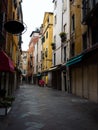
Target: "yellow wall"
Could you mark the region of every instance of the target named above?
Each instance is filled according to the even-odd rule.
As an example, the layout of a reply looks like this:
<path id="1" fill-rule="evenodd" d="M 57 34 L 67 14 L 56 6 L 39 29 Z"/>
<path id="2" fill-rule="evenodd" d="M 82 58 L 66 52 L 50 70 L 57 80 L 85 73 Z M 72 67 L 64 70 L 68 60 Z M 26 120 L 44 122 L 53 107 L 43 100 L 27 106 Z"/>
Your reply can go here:
<path id="1" fill-rule="evenodd" d="M 17 57 L 17 51 L 19 51 L 18 48 L 19 36 L 14 35 L 7 33 L 7 38 L 6 47 L 6 51 L 9 56 L 10 56 L 13 61 L 15 66 L 16 66 L 17 59 L 18 55 Z M 8 3 L 8 9 L 7 20 L 17 20 L 17 8 L 15 10 L 14 5 L 12 1 L 13 0 L 9 0 Z M 17 0 L 17 3 L 20 1 L 18 0 Z M 17 6 L 18 7 L 19 4 L 18 3 Z M 13 15 L 14 13 L 14 17 Z"/>
<path id="2" fill-rule="evenodd" d="M 71 18 L 74 13 L 75 17 L 75 30 L 74 34 L 75 38 L 74 37 L 75 47 L 75 55 L 77 55 L 81 53 L 82 51 L 82 36 L 81 23 L 82 19 L 80 18 L 82 18 L 81 13 L 82 9 L 81 11 L 81 6 L 82 4 L 80 0 L 76 0 L 75 2 L 71 4 Z M 78 5 L 80 5 L 79 9 L 78 7 L 77 4 Z"/>
<path id="3" fill-rule="evenodd" d="M 53 14 L 51 13 L 45 13 L 43 23 L 43 31 L 44 29 L 43 35 L 45 38 L 45 42 L 43 44 L 43 51 L 44 55 L 43 64 L 43 71 L 49 69 L 52 65 L 52 50 L 51 46 L 53 33 Z M 45 57 L 45 53 L 47 47 L 47 53 L 48 51 L 47 56 L 48 57 Z M 48 37 L 46 38 L 47 33 L 48 33 Z M 49 18 L 49 22 L 48 20 Z"/>

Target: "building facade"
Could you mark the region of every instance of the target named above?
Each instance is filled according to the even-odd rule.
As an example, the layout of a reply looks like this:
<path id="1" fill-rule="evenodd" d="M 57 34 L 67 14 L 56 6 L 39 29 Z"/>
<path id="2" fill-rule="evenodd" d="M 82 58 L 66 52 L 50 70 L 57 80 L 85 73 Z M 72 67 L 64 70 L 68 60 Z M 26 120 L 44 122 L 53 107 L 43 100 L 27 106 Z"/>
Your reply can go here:
<path id="1" fill-rule="evenodd" d="M 54 6 L 54 14 L 53 35 L 53 41 L 55 44 L 55 50 L 54 48 L 52 53 L 53 61 L 53 66 L 54 66 L 52 70 L 52 75 L 53 79 L 52 82 L 54 87 L 55 85 L 55 88 L 63 91 L 69 91 L 70 88 L 69 84 L 69 80 L 68 75 L 69 71 L 66 67 L 66 62 L 69 58 L 70 50 L 70 43 L 69 45 L 70 39 L 70 2 L 66 0 L 61 1 L 55 0 L 53 0 Z"/>
<path id="2" fill-rule="evenodd" d="M 44 79 L 47 85 L 56 89 L 69 92 L 81 97 L 88 99 L 95 102 L 98 102 L 98 63 L 97 59 L 98 53 L 97 54 L 98 44 L 98 12 L 98 0 L 69 0 L 62 0 L 64 1 L 53 0 L 54 5 L 53 28 L 51 24 L 53 33 L 50 38 L 49 25 L 48 26 L 49 20 L 49 14 L 47 13 L 46 12 L 43 21 L 43 31 L 40 37 L 41 41 L 37 42 L 36 46 L 35 47 L 36 51 L 34 55 L 35 59 L 34 66 L 36 67 L 34 73 L 37 74 L 43 79 Z M 38 49 L 41 42 L 42 42 L 41 50 Z M 51 39 L 51 42 L 48 40 Z M 41 55 L 41 59 L 39 58 Z"/>
<path id="3" fill-rule="evenodd" d="M 73 27 L 75 35 L 75 39 L 73 39 L 73 43 L 74 43 L 71 48 L 72 50 L 71 57 L 73 54 L 73 58 L 72 58 L 68 61 L 66 65 L 69 67 L 70 71 L 70 82 L 72 93 L 79 96 L 83 97 L 95 102 L 98 102 L 98 83 L 97 85 L 98 79 L 98 71 L 97 52 L 97 44 L 98 40 L 97 35 L 98 35 L 97 30 L 98 26 L 97 21 L 98 1 L 94 0 L 95 1 L 88 0 L 90 1 L 84 0 L 83 0 L 80 2 L 78 0 L 71 4 L 74 4 L 72 8 L 75 8 L 75 10 L 73 10 L 73 15 L 71 15 L 72 17 Z M 78 21 L 82 21 L 79 23 L 83 23 L 79 26 L 79 25 Z M 79 11 L 74 11 L 77 10 Z M 77 13 L 80 12 L 79 14 Z"/>
<path id="4" fill-rule="evenodd" d="M 36 31 L 32 31 L 31 36 L 30 34 L 31 39 L 29 44 L 28 55 L 28 80 L 30 77 L 30 80 L 31 78 L 30 83 L 36 84 L 38 81 L 37 82 L 37 78 L 38 66 L 37 68 L 38 64 L 38 59 L 37 61 L 38 58 L 36 57 L 38 57 L 36 48 L 36 44 L 38 44 L 39 36 L 39 32 L 40 34 L 39 29 L 34 30 Z"/>
<path id="5" fill-rule="evenodd" d="M 20 65 L 21 75 L 20 80 L 21 78 L 21 84 L 24 83 L 28 83 L 28 74 L 27 76 L 28 72 L 27 74 L 28 66 L 28 58 L 29 60 L 28 55 L 28 51 L 22 51 L 22 53 L 20 61 Z"/>
<path id="6" fill-rule="evenodd" d="M 8 33 L 5 27 L 6 23 L 7 23 L 11 20 L 15 21 L 17 17 L 17 20 L 21 20 L 22 22 L 22 15 L 21 0 L 15 0 L 17 1 L 9 0 L 10 1 L 5 0 L 1 0 L 0 3 L 0 34 L 1 32 L 0 36 L 4 35 L 4 38 L 0 37 L 0 59 L 4 62 L 0 62 L 0 89 L 5 89 L 6 91 L 6 95 L 11 95 L 14 91 L 19 85 L 19 78 L 20 72 L 19 65 L 19 61 L 21 54 L 21 45 L 22 39 L 20 35 L 15 36 L 15 35 Z"/>
<path id="7" fill-rule="evenodd" d="M 53 13 L 51 12 L 45 12 L 43 21 L 43 25 L 42 40 L 42 75 L 43 75 L 42 77 L 46 84 L 47 85 L 51 84 L 50 83 L 51 76 L 50 75 L 49 68 L 52 67 L 52 47 L 51 47 L 53 35 Z"/>

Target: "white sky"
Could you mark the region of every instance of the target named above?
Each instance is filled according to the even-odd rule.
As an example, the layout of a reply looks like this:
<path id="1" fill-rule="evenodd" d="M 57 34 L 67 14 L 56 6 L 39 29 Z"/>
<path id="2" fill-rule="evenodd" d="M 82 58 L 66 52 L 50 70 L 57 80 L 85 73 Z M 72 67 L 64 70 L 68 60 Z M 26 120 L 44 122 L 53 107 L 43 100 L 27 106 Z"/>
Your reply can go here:
<path id="1" fill-rule="evenodd" d="M 22 49 L 23 51 L 27 51 L 29 49 L 29 45 L 28 47 L 30 40 L 30 35 L 32 32 L 33 31 L 37 28 L 39 28 L 43 22 L 44 14 L 46 12 L 53 12 L 53 5 L 52 1 L 54 0 L 23 0 L 22 4 L 23 18 L 24 23 L 27 25 L 27 31 L 23 34 L 22 35 L 22 42 L 23 40 Z"/>

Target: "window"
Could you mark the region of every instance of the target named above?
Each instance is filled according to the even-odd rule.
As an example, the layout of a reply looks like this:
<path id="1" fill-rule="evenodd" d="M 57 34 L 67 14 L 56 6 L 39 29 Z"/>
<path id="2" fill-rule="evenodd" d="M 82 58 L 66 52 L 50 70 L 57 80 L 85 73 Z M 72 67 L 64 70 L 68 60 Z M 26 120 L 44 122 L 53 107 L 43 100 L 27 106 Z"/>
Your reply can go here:
<path id="1" fill-rule="evenodd" d="M 3 29 L 3 24 L 5 20 L 5 14 L 6 13 L 2 12 L 0 14 L 0 30 L 2 33 Z"/>
<path id="2" fill-rule="evenodd" d="M 64 32 L 66 32 L 66 23 L 63 28 Z"/>
<path id="3" fill-rule="evenodd" d="M 48 37 L 48 30 L 46 33 L 46 40 Z"/>
<path id="4" fill-rule="evenodd" d="M 66 47 L 64 47 L 64 62 L 66 62 Z"/>
<path id="5" fill-rule="evenodd" d="M 75 0 L 70 0 L 71 3 L 75 2 L 73 1 Z"/>
<path id="6" fill-rule="evenodd" d="M 57 1 L 55 0 L 54 7 L 55 10 L 57 6 Z"/>
<path id="7" fill-rule="evenodd" d="M 49 18 L 48 16 L 47 23 L 49 23 Z"/>
<path id="8" fill-rule="evenodd" d="M 98 45 L 98 25 L 93 25 L 96 26 L 92 28 L 92 45 L 96 44 L 97 43 Z"/>
<path id="9" fill-rule="evenodd" d="M 56 43 L 56 35 L 54 35 L 54 43 Z"/>
<path id="10" fill-rule="evenodd" d="M 63 0 L 63 10 L 64 12 L 67 8 L 67 0 Z"/>
<path id="11" fill-rule="evenodd" d="M 46 47 L 45 56 L 46 58 L 48 55 L 48 49 Z"/>
<path id="12" fill-rule="evenodd" d="M 16 10 L 17 6 L 17 0 L 13 0 L 14 4 L 14 7 Z"/>
<path id="13" fill-rule="evenodd" d="M 56 64 L 56 54 L 54 52 L 54 67 Z"/>
<path id="14" fill-rule="evenodd" d="M 83 50 L 87 49 L 87 32 L 82 35 L 83 41 Z"/>
<path id="15" fill-rule="evenodd" d="M 72 22 L 71 26 L 73 26 L 71 28 L 73 33 L 75 30 L 75 15 L 73 13 L 72 18 Z"/>
<path id="16" fill-rule="evenodd" d="M 42 54 L 42 59 L 44 59 L 44 51 Z"/>
<path id="17" fill-rule="evenodd" d="M 45 41 L 45 36 L 43 36 L 42 41 L 43 44 Z"/>
<path id="18" fill-rule="evenodd" d="M 72 43 L 71 44 L 70 53 L 72 58 L 75 54 L 75 45 L 76 44 Z"/>
<path id="19" fill-rule="evenodd" d="M 88 4 L 89 6 L 88 1 L 89 0 L 82 0 L 82 4 L 83 8 L 82 13 L 83 20 L 87 14 L 88 10 L 87 11 L 88 7 Z"/>
<path id="20" fill-rule="evenodd" d="M 55 14 L 54 19 L 54 24 L 57 24 L 57 16 Z"/>
<path id="21" fill-rule="evenodd" d="M 42 69 L 42 63 L 41 65 L 41 71 Z"/>

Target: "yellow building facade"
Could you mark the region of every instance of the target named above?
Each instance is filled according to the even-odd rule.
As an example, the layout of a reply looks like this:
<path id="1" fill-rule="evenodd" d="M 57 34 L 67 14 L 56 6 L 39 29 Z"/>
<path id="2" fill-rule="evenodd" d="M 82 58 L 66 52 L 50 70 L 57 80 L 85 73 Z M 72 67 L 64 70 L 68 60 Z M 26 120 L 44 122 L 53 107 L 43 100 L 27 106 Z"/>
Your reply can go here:
<path id="1" fill-rule="evenodd" d="M 66 64 L 70 71 L 69 70 L 70 84 L 71 92 L 76 95 L 87 99 L 94 102 L 98 103 L 98 62 L 97 58 L 98 56 L 98 19 L 97 15 L 98 9 L 98 4 L 97 0 L 93 5 L 93 1 L 91 0 L 89 0 L 87 3 L 86 0 L 81 1 L 77 0 L 75 1 L 71 1 L 71 24 L 71 50 L 70 54 L 71 56 L 70 60 Z M 93 16 L 92 14 L 93 12 Z"/>
<path id="2" fill-rule="evenodd" d="M 53 13 L 49 12 L 45 12 L 43 22 L 43 28 L 42 43 L 42 73 L 46 72 L 48 72 L 49 69 L 52 65 L 52 49 L 51 45 L 53 38 Z M 48 80 L 48 76 L 47 73 L 45 75 L 45 79 L 47 85 Z"/>
<path id="3" fill-rule="evenodd" d="M 74 1 L 70 2 L 70 16 L 71 22 L 70 26 L 71 32 L 70 30 L 71 34 L 71 53 L 70 57 L 73 58 L 71 57 L 75 56 L 79 55 L 82 51 L 82 37 L 81 33 L 82 35 L 81 24 L 81 16 L 82 18 L 81 13 L 81 6 L 82 2 L 79 0 Z"/>
<path id="4" fill-rule="evenodd" d="M 9 62 L 7 67 L 6 66 L 5 70 L 2 70 L 2 74 L 1 75 L 3 74 L 5 77 L 5 81 L 3 81 L 3 75 L 1 80 L 2 88 L 4 88 L 6 90 L 6 94 L 9 95 L 11 95 L 15 89 L 19 86 L 19 82 L 20 78 L 19 76 L 20 72 L 19 67 L 19 62 L 21 54 L 21 41 L 22 39 L 20 34 L 18 35 L 13 35 L 13 33 L 9 33 L 7 29 L 6 30 L 6 26 L 9 21 L 13 21 L 17 20 L 17 21 L 21 20 L 21 18 L 22 14 L 21 16 L 22 10 L 20 13 L 21 7 L 21 5 L 20 7 L 22 1 L 21 0 L 17 0 L 13 1 L 14 0 L 9 0 L 7 3 L 7 12 L 5 16 L 6 17 L 6 21 L 4 21 L 5 23 L 4 22 L 4 27 L 6 34 L 6 39 L 5 37 L 6 41 L 4 50 L 2 47 L 2 49 L 6 57 L 7 59 L 8 57 L 8 62 Z M 6 69 L 7 68 L 8 68 L 7 72 Z"/>
<path id="5" fill-rule="evenodd" d="M 21 50 L 21 47 L 19 47 L 19 42 L 22 42 L 20 41 L 21 37 L 20 39 L 21 36 L 19 35 L 15 35 L 8 33 L 7 34 L 7 38 L 6 51 L 13 61 L 14 63 L 15 68 L 16 66 L 16 65 L 19 59 L 18 57 L 19 57 L 21 53 L 20 54 Z M 18 12 L 19 12 L 20 4 L 19 4 L 21 0 L 16 0 L 15 3 L 11 0 L 9 0 L 8 5 L 8 12 L 7 21 L 11 20 L 15 20 L 20 21 L 21 20 L 20 15 Z"/>

